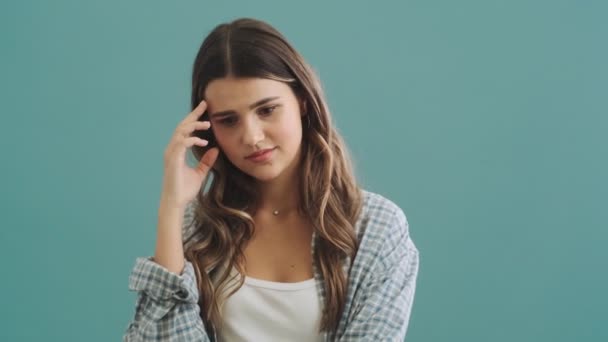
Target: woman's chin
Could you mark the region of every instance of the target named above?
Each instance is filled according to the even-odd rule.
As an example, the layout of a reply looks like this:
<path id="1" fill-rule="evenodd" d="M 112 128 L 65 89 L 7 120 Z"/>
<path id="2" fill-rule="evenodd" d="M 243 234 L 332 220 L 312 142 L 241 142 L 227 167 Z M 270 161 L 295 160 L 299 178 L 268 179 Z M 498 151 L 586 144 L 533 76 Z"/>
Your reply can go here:
<path id="1" fill-rule="evenodd" d="M 258 181 L 264 183 L 266 183 L 272 181 L 277 178 L 279 174 L 274 172 L 255 172 L 249 174 Z"/>

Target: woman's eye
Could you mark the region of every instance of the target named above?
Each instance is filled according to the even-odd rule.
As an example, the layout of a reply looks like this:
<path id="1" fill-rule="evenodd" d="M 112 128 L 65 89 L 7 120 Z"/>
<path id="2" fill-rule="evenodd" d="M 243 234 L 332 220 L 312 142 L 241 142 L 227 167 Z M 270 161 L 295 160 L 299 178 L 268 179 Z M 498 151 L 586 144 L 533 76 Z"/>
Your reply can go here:
<path id="1" fill-rule="evenodd" d="M 222 125 L 227 126 L 231 126 L 235 125 L 238 120 L 238 118 L 234 116 L 229 116 L 218 120 L 218 122 Z M 279 105 L 272 105 L 274 106 L 265 107 L 258 110 L 258 114 L 262 116 L 270 116 Z"/>
<path id="2" fill-rule="evenodd" d="M 220 123 L 224 125 L 229 125 L 227 126 L 234 124 L 236 120 L 234 117 L 229 117 L 219 120 Z"/>
<path id="3" fill-rule="evenodd" d="M 276 105 L 272 106 L 263 108 L 260 110 L 260 114 L 266 116 L 271 114 L 278 105 Z"/>

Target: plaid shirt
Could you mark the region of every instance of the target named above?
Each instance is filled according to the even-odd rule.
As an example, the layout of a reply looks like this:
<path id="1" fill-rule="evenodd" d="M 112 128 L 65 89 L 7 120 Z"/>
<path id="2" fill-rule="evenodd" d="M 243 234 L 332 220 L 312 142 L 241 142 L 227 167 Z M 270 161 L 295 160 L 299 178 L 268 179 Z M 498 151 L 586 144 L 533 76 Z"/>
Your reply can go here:
<path id="1" fill-rule="evenodd" d="M 362 190 L 364 197 L 362 210 L 355 226 L 359 241 L 359 248 L 353 263 L 349 258 L 342 269 L 348 274 L 348 287 L 345 306 L 337 330 L 323 335 L 325 341 L 404 341 L 414 298 L 419 262 L 419 253 L 410 236 L 408 222 L 404 213 L 396 204 L 378 194 Z M 217 341 L 216 329 L 210 329 L 213 333 L 208 335 L 199 314 L 197 285 L 192 264 L 187 260 L 181 276 L 171 272 L 148 258 L 137 258 L 129 280 L 129 289 L 138 292 L 134 319 L 129 323 L 123 341 Z M 193 233 L 194 208 L 192 204 L 186 210 L 184 221 L 184 238 Z M 320 300 L 323 308 L 325 295 L 322 276 L 317 265 L 313 262 L 313 271 Z M 311 249 L 314 254 L 317 236 L 316 231 L 313 236 Z"/>

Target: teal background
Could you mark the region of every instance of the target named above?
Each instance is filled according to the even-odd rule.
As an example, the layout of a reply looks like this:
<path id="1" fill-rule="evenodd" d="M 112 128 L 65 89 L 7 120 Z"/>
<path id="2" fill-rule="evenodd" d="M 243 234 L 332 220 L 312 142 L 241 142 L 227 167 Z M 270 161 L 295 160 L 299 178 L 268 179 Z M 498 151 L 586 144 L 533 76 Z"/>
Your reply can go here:
<path id="1" fill-rule="evenodd" d="M 246 15 L 266 20 L 284 33 L 320 75 L 337 125 L 351 149 L 362 185 L 399 203 L 409 219 L 412 237 L 422 253 L 417 291 L 407 341 L 608 341 L 607 209 L 608 77 L 608 4 L 604 1 L 403 1 L 399 2 L 181 1 L 7 1 L 0 4 L 1 188 L 0 260 L 2 269 L 0 316 L 2 341 L 119 341 L 134 312 L 135 294 L 128 291 L 128 275 L 136 257 L 153 254 L 164 149 L 177 123 L 189 112 L 190 75 L 193 59 L 204 36 L 218 23 Z"/>

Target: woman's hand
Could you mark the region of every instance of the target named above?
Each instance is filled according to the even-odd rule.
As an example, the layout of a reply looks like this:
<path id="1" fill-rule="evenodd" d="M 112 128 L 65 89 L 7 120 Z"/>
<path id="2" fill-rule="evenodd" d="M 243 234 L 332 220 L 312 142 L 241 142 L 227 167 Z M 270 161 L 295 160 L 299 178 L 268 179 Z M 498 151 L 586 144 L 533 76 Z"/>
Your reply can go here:
<path id="1" fill-rule="evenodd" d="M 194 110 L 187 115 L 183 121 L 179 123 L 164 153 L 164 168 L 163 185 L 161 197 L 161 205 L 176 209 L 185 209 L 188 203 L 195 198 L 219 153 L 219 149 L 216 147 L 209 149 L 202 157 L 197 167 L 192 168 L 186 164 L 186 150 L 194 145 L 204 146 L 208 145 L 208 141 L 192 135 L 195 130 L 210 129 L 210 121 L 198 121 L 201 115 L 206 111 L 207 105 L 204 99 Z"/>

